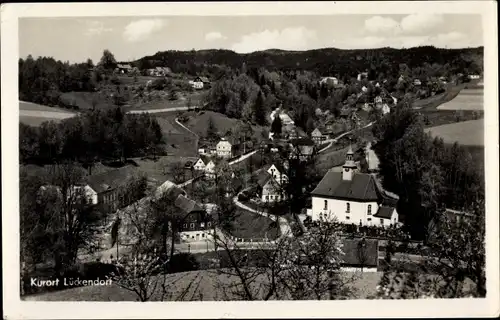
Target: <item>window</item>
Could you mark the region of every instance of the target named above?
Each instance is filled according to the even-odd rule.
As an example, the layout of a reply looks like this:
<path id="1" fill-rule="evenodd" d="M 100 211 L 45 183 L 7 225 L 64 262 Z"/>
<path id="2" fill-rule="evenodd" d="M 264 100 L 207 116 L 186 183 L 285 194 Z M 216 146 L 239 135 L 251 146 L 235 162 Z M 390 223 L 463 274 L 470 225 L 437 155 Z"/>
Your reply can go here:
<path id="1" fill-rule="evenodd" d="M 328 201 L 326 200 L 324 200 L 324 210 L 327 210 L 328 208 Z"/>
<path id="2" fill-rule="evenodd" d="M 266 199 L 267 200 L 269 200 L 269 196 L 267 194 Z"/>
<path id="3" fill-rule="evenodd" d="M 383 225 L 384 223 L 384 219 L 380 219 L 380 224 Z"/>
<path id="4" fill-rule="evenodd" d="M 204 225 L 206 224 L 202 223 L 200 224 L 201 228 L 204 228 L 206 226 Z"/>
<path id="5" fill-rule="evenodd" d="M 191 229 L 195 228 L 194 227 L 194 223 L 191 223 L 190 226 Z"/>
<path id="6" fill-rule="evenodd" d="M 187 228 L 187 224 L 183 224 L 183 228 L 186 229 Z"/>
<path id="7" fill-rule="evenodd" d="M 372 205 L 369 204 L 367 208 L 367 212 L 368 210 L 367 214 L 370 215 L 372 214 Z"/>
<path id="8" fill-rule="evenodd" d="M 346 220 L 350 220 L 350 216 L 346 216 Z"/>
<path id="9" fill-rule="evenodd" d="M 207 225 L 207 227 L 211 227 L 211 222 L 208 222 Z"/>
<path id="10" fill-rule="evenodd" d="M 202 233 L 202 238 L 204 238 L 205 237 L 205 233 Z"/>
<path id="11" fill-rule="evenodd" d="M 350 203 L 346 203 L 346 213 L 350 213 Z"/>
<path id="12" fill-rule="evenodd" d="M 371 221 L 373 219 L 369 218 L 368 217 L 367 221 Z"/>

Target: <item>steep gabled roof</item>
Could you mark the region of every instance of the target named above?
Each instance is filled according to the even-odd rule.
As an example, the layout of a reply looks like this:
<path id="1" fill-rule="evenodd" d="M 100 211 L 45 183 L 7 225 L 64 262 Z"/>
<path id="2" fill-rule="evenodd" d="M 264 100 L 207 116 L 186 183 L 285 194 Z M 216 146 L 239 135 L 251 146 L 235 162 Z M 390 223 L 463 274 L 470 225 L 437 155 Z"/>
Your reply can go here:
<path id="1" fill-rule="evenodd" d="M 118 169 L 112 170 L 98 174 L 87 177 L 87 183 L 95 192 L 100 193 L 107 191 L 110 191 L 124 185 L 127 181 L 133 174 L 136 170 L 130 167 L 126 167 Z"/>
<path id="2" fill-rule="evenodd" d="M 378 201 L 382 199 L 382 196 L 380 195 L 376 186 L 375 179 L 372 175 L 363 173 L 354 173 L 351 180 L 343 180 L 342 176 L 342 172 L 335 172 L 330 169 L 311 193 L 314 196 L 322 196 L 349 200 L 370 201 Z"/>
<path id="3" fill-rule="evenodd" d="M 193 212 L 199 211 L 203 211 L 203 208 L 199 205 L 195 201 L 190 199 L 183 195 L 179 195 L 175 201 L 174 203 L 177 208 L 181 209 L 184 213 L 189 214 Z"/>

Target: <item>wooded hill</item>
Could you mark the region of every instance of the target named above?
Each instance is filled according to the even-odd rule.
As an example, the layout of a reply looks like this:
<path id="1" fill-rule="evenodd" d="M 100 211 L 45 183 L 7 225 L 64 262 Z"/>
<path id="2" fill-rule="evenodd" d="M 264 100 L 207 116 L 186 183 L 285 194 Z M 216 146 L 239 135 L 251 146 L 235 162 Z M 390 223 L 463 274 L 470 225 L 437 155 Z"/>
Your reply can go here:
<path id="1" fill-rule="evenodd" d="M 304 51 L 289 51 L 273 49 L 245 54 L 241 54 L 228 50 L 170 51 L 158 52 L 151 56 L 144 57 L 134 62 L 141 69 L 159 66 L 169 66 L 173 72 L 185 72 L 190 74 L 213 73 L 217 70 L 238 69 L 244 64 L 249 68 L 264 68 L 270 71 L 305 70 L 312 71 L 325 76 L 352 77 L 363 71 L 376 71 L 377 76 L 380 72 L 387 74 L 393 74 L 399 70 L 399 64 L 405 63 L 409 68 L 422 67 L 426 64 L 441 64 L 449 73 L 480 73 L 483 68 L 483 47 L 459 49 L 443 49 L 429 46 L 406 49 L 382 48 L 378 49 L 343 50 L 332 48 L 319 49 Z M 373 73 L 371 77 L 377 77 Z"/>

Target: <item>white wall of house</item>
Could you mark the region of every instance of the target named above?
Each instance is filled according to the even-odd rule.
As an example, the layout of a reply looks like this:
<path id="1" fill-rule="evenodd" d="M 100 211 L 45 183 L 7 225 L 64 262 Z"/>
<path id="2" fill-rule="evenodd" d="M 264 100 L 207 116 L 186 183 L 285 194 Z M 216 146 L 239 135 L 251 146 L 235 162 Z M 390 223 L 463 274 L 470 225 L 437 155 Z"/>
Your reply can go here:
<path id="1" fill-rule="evenodd" d="M 217 153 L 218 156 L 221 157 L 228 158 L 232 157 L 232 145 L 227 141 L 222 141 L 218 143 L 216 147 Z"/>
<path id="2" fill-rule="evenodd" d="M 195 163 L 194 168 L 196 170 L 205 170 L 206 166 L 204 162 L 200 159 Z"/>
<path id="3" fill-rule="evenodd" d="M 375 202 L 361 202 L 351 201 L 332 199 L 314 196 L 312 199 L 312 220 L 316 221 L 320 220 L 320 216 L 327 220 L 336 218 L 338 222 L 360 224 L 360 220 L 363 225 L 373 225 L 376 219 L 372 216 L 378 211 L 378 204 Z M 371 215 L 368 214 L 369 205 L 371 208 Z M 349 213 L 347 213 L 347 204 L 349 204 Z M 325 210 L 325 200 L 327 205 Z"/>
<path id="4" fill-rule="evenodd" d="M 279 186 L 275 185 L 272 180 L 269 180 L 264 186 L 262 189 L 261 197 L 261 201 L 266 203 L 273 202 L 281 200 L 281 196 L 279 192 Z"/>
<path id="5" fill-rule="evenodd" d="M 274 179 L 280 183 L 281 183 L 285 182 L 288 178 L 285 173 L 281 173 L 276 167 L 274 164 L 267 170 L 267 173 L 271 175 Z"/>
<path id="6" fill-rule="evenodd" d="M 75 186 L 74 189 L 75 192 L 83 192 L 83 193 L 87 199 L 88 203 L 95 204 L 99 203 L 98 202 L 98 195 L 89 185 L 85 185 L 84 187 L 79 186 Z"/>
<path id="7" fill-rule="evenodd" d="M 388 227 L 392 224 L 398 224 L 399 222 L 399 217 L 398 213 L 395 208 L 390 219 L 384 219 L 373 217 L 374 221 L 373 225 L 377 226 L 381 226 Z"/>
<path id="8" fill-rule="evenodd" d="M 212 241 L 213 239 L 213 229 L 206 229 L 208 230 L 190 231 L 184 231 L 179 233 L 182 242 L 193 242 L 208 241 Z"/>

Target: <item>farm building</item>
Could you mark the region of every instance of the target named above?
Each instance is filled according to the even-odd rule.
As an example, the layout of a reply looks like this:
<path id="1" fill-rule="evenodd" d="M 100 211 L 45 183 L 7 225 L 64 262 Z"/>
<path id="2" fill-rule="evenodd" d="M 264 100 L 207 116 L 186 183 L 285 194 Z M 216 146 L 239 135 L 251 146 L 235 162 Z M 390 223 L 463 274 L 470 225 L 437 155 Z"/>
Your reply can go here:
<path id="1" fill-rule="evenodd" d="M 208 78 L 207 77 L 199 76 L 193 80 L 189 82 L 194 89 L 201 89 L 205 88 L 210 87 L 210 82 Z"/>
<path id="2" fill-rule="evenodd" d="M 397 199 L 391 197 L 385 192 L 372 174 L 359 173 L 357 166 L 354 161 L 352 148 L 350 148 L 346 156 L 346 160 L 342 172 L 336 172 L 330 169 L 311 193 L 312 197 L 312 209 L 307 211 L 313 221 L 337 219 L 340 223 L 367 225 L 373 225 L 388 226 L 399 223 L 399 217 L 396 208 Z"/>
<path id="3" fill-rule="evenodd" d="M 185 216 L 183 223 L 180 227 L 180 235 L 181 241 L 188 242 L 208 241 L 212 239 L 213 233 L 211 217 L 202 206 L 195 201 L 183 195 L 179 195 L 175 200 L 174 204 Z"/>
<path id="4" fill-rule="evenodd" d="M 168 67 L 154 67 L 156 68 L 148 69 L 148 73 L 150 76 L 163 77 L 168 75 L 171 74 L 171 69 Z"/>
<path id="5" fill-rule="evenodd" d="M 130 64 L 117 64 L 117 66 L 115 70 L 117 73 L 126 74 L 132 71 L 133 68 L 132 67 Z"/>
<path id="6" fill-rule="evenodd" d="M 205 176 L 209 179 L 214 179 L 215 177 L 215 164 L 212 160 L 208 162 L 208 163 L 205 167 Z"/>
<path id="7" fill-rule="evenodd" d="M 262 170 L 257 177 L 257 192 L 261 201 L 265 203 L 273 202 L 283 200 L 284 196 L 281 184 L 270 174 L 266 171 Z"/>
<path id="8" fill-rule="evenodd" d="M 77 189 L 83 188 L 85 195 L 90 199 L 92 204 L 101 204 L 113 212 L 118 208 L 118 197 L 119 189 L 127 183 L 128 178 L 132 176 L 132 171 L 130 167 L 124 167 L 126 168 L 117 169 L 94 175 L 87 177 L 87 182 L 75 187 Z"/>

